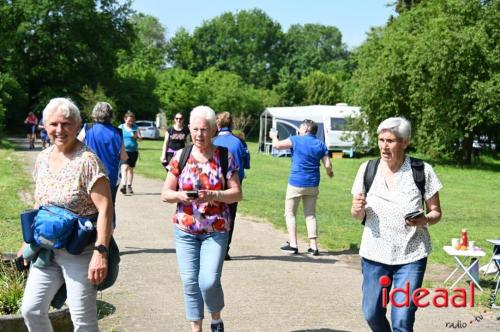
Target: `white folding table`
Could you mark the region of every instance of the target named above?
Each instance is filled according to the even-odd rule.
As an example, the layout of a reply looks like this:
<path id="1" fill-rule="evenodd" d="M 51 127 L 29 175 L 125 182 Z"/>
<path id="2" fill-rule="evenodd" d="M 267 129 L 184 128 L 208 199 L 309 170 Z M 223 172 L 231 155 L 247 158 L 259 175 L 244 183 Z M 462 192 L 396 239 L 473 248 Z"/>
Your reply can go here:
<path id="1" fill-rule="evenodd" d="M 488 239 L 487 241 L 495 246 L 496 246 L 494 250 L 493 254 L 487 266 L 485 271 L 489 271 L 489 266 L 493 263 L 497 270 L 495 275 L 496 283 L 495 290 L 493 291 L 492 298 L 492 308 L 496 309 L 500 309 L 500 305 L 496 305 L 496 300 L 500 286 L 500 265 L 498 262 L 500 259 L 500 239 Z"/>
<path id="2" fill-rule="evenodd" d="M 487 273 L 488 270 L 489 272 L 489 268 L 491 265 L 493 263 L 497 270 L 497 275 L 500 271 L 500 266 L 497 261 L 498 260 L 500 259 L 499 257 L 500 255 L 500 239 L 487 239 L 487 243 L 488 242 L 494 245 L 492 246 L 497 246 L 493 253 L 492 257 L 491 258 L 486 267 L 485 273 Z"/>
<path id="3" fill-rule="evenodd" d="M 446 279 L 444 282 L 444 284 L 458 271 L 461 269 L 464 271 L 455 281 L 450 288 L 454 288 L 457 283 L 467 274 L 477 287 L 482 291 L 484 291 L 479 284 L 478 280 L 471 275 L 470 271 L 475 265 L 479 264 L 479 258 L 484 256 L 487 254 L 482 250 L 477 248 L 473 249 L 463 250 L 458 250 L 450 246 L 444 246 L 443 248 L 445 252 L 454 258 L 458 266 Z M 478 258 L 471 263 L 468 267 L 463 264 L 470 258 Z"/>

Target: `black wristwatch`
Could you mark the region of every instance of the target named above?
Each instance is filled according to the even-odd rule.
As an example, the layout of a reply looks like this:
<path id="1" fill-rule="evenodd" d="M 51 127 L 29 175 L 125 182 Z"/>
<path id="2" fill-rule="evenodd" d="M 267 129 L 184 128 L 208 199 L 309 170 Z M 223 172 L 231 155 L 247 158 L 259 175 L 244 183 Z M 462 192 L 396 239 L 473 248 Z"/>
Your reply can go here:
<path id="1" fill-rule="evenodd" d="M 108 248 L 105 245 L 101 244 L 99 245 L 94 247 L 94 250 L 96 250 L 100 253 L 102 254 L 106 254 L 106 256 L 109 252 Z"/>

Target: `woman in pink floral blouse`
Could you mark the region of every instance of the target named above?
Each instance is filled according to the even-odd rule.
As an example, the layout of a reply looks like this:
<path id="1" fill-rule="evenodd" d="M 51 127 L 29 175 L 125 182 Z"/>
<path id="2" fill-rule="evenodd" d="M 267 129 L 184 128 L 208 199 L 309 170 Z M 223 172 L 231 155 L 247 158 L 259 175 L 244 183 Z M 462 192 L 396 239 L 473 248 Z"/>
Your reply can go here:
<path id="1" fill-rule="evenodd" d="M 221 318 L 221 311 L 224 306 L 224 298 L 220 280 L 227 244 L 230 225 L 228 204 L 240 201 L 242 197 L 237 165 L 232 155 L 228 152 L 228 169 L 225 179 L 221 168 L 220 150 L 211 143 L 216 131 L 215 112 L 208 106 L 198 106 L 193 109 L 190 115 L 190 123 L 189 128 L 193 143 L 191 153 L 183 169 L 179 170 L 179 160 L 182 150 L 178 151 L 168 166 L 168 174 L 162 190 L 162 201 L 177 204 L 176 212 L 173 218 L 177 259 L 184 290 L 186 317 L 190 321 L 193 332 L 202 331 L 202 321 L 204 317 L 204 302 L 212 316 L 211 331 L 225 331 Z M 194 192 L 194 197 L 187 192 Z"/>

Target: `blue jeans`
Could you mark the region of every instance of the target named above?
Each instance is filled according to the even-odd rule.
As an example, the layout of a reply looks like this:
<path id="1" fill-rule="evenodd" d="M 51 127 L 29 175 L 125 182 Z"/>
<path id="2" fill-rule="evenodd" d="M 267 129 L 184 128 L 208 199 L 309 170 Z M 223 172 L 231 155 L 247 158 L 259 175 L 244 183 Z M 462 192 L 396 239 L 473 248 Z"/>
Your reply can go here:
<path id="1" fill-rule="evenodd" d="M 365 319 L 372 330 L 376 332 L 391 332 L 391 326 L 386 317 L 387 309 L 383 307 L 382 296 L 382 292 L 383 288 L 379 282 L 380 276 L 388 276 L 392 282 L 387 287 L 387 295 L 392 288 L 404 288 L 406 282 L 409 282 L 410 298 L 410 306 L 396 307 L 391 304 L 391 315 L 392 331 L 397 332 L 412 332 L 417 308 L 411 301 L 411 295 L 414 290 L 421 287 L 427 263 L 427 257 L 414 262 L 400 265 L 389 265 L 376 262 L 362 258 L 362 268 L 363 278 L 362 291 L 363 295 L 362 308 Z M 396 303 L 404 303 L 406 295 L 399 292 L 395 296 Z M 385 303 L 389 303 L 388 299 Z"/>
<path id="2" fill-rule="evenodd" d="M 187 320 L 192 321 L 202 320 L 204 317 L 204 303 L 206 303 L 209 313 L 222 311 L 224 305 L 224 297 L 220 279 L 225 255 L 227 247 L 228 237 L 228 232 L 221 233 L 219 232 L 198 235 L 187 233 L 174 226 L 176 250 L 177 261 L 180 274 L 183 285 L 186 316 Z"/>

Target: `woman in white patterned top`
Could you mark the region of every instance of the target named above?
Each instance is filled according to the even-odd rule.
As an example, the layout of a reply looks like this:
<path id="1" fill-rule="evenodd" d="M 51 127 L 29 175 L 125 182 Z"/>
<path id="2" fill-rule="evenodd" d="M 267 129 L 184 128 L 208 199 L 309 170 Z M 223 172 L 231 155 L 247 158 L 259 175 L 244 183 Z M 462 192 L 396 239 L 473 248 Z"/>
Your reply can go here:
<path id="1" fill-rule="evenodd" d="M 362 287 L 363 297 L 362 307 L 364 316 L 372 331 L 391 331 L 391 326 L 386 317 L 386 299 L 383 299 L 382 290 L 387 287 L 387 295 L 391 288 L 403 288 L 409 283 L 410 295 L 416 289 L 421 287 L 427 263 L 427 257 L 431 251 L 431 244 L 428 227 L 439 222 L 441 218 L 439 191 L 442 186 L 430 164 L 424 163 L 425 185 L 425 193 L 423 198 L 414 180 L 410 159 L 404 152 L 410 143 L 411 125 L 409 121 L 401 117 L 385 119 L 377 128 L 380 162 L 368 194 L 364 185 L 364 176 L 368 161 L 360 166 L 352 188 L 353 199 L 351 213 L 354 218 L 365 219 L 365 224 L 360 249 L 362 260 L 363 283 Z M 399 307 L 392 305 L 391 314 L 392 331 L 412 331 L 417 307 L 413 302 L 409 306 Z M 414 219 L 405 219 L 406 214 L 422 209 L 424 202 L 427 210 Z M 394 299 L 396 303 L 404 303 L 404 294 L 398 292 Z"/>
<path id="2" fill-rule="evenodd" d="M 53 250 L 52 260 L 44 268 L 32 267 L 27 282 L 22 304 L 22 314 L 29 331 L 53 331 L 48 316 L 49 306 L 56 292 L 65 282 L 67 293 L 67 301 L 75 331 L 98 331 L 96 303 L 97 290 L 96 286 L 104 280 L 108 271 L 107 251 L 112 231 L 112 207 L 110 187 L 104 166 L 95 154 L 76 138 L 81 122 L 80 112 L 71 100 L 64 98 L 55 98 L 50 101 L 43 112 L 45 127 L 53 145 L 41 152 L 38 156 L 33 174 L 35 182 L 35 206 L 50 205 L 61 206 L 81 216 L 97 216 L 97 233 L 95 242 L 88 245 L 81 255 L 71 255 L 64 249 Z"/>

